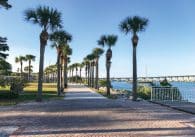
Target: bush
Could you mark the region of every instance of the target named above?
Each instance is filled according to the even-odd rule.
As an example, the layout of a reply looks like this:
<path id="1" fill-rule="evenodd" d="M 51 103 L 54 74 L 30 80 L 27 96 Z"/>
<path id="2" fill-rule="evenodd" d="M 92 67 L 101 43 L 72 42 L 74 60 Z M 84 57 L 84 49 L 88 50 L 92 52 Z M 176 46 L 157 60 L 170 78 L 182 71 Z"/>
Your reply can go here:
<path id="1" fill-rule="evenodd" d="M 74 76 L 70 78 L 69 77 L 70 82 L 74 82 L 78 83 L 82 82 L 82 78 L 79 76 Z"/>
<path id="2" fill-rule="evenodd" d="M 102 87 L 106 87 L 107 85 L 107 80 L 99 80 L 99 86 Z M 111 87 L 109 88 L 112 88 L 112 84 Z"/>
<path id="3" fill-rule="evenodd" d="M 6 87 L 4 86 L 8 85 L 7 80 L 3 77 L 5 76 L 0 76 L 0 86 L 2 87 Z"/>
<path id="4" fill-rule="evenodd" d="M 14 77 L 16 78 L 11 78 L 9 82 L 10 88 L 10 92 L 15 93 L 13 94 L 18 94 L 22 92 L 24 88 L 26 83 L 27 83 L 26 80 L 22 79 L 24 78 Z"/>
<path id="5" fill-rule="evenodd" d="M 139 97 L 146 100 L 150 99 L 151 95 L 151 88 L 146 86 L 139 86 L 138 89 L 138 97 Z"/>
<path id="6" fill-rule="evenodd" d="M 162 86 L 166 86 L 171 87 L 172 85 L 168 82 L 166 78 L 164 80 L 160 82 L 161 87 Z"/>

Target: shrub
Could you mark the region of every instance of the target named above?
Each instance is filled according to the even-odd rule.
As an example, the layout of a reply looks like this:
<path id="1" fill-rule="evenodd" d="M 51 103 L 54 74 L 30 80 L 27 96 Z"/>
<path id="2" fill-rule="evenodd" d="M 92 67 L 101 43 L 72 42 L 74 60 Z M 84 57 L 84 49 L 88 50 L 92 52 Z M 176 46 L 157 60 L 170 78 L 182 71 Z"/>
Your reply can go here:
<path id="1" fill-rule="evenodd" d="M 0 86 L 3 87 L 4 87 L 8 84 L 6 78 L 5 80 L 4 76 L 0 76 Z"/>
<path id="2" fill-rule="evenodd" d="M 146 100 L 150 99 L 151 95 L 151 88 L 146 86 L 139 86 L 138 89 L 138 94 L 137 92 L 138 96 L 139 97 Z"/>
<path id="3" fill-rule="evenodd" d="M 27 83 L 25 79 L 17 77 L 13 78 L 10 78 L 9 82 L 10 88 L 10 92 L 15 93 L 13 94 L 18 94 L 22 92 L 24 88 L 26 83 Z"/>
<path id="4" fill-rule="evenodd" d="M 172 85 L 168 82 L 166 78 L 164 80 L 160 82 L 161 87 L 162 86 L 166 86 L 171 87 Z"/>
<path id="5" fill-rule="evenodd" d="M 99 86 L 102 87 L 106 87 L 107 85 L 107 80 L 99 80 Z M 111 87 L 112 89 L 112 84 Z"/>
<path id="6" fill-rule="evenodd" d="M 70 82 L 76 82 L 77 83 L 82 82 L 82 78 L 79 76 L 74 76 L 70 78 L 69 77 Z"/>

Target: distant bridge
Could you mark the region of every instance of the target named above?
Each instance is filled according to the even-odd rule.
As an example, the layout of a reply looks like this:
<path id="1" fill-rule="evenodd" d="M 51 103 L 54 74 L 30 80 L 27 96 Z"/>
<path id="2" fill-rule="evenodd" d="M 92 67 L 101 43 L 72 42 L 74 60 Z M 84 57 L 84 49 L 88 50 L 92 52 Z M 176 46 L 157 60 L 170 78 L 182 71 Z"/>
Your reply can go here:
<path id="1" fill-rule="evenodd" d="M 146 83 L 157 82 L 162 81 L 166 78 L 169 82 L 195 82 L 195 75 L 183 75 L 181 76 L 166 76 L 150 77 L 138 77 L 138 82 L 142 83 Z M 111 80 L 114 81 L 125 81 L 132 82 L 133 80 L 133 78 L 131 77 L 112 77 Z M 98 78 L 101 80 L 105 80 L 107 78 Z"/>

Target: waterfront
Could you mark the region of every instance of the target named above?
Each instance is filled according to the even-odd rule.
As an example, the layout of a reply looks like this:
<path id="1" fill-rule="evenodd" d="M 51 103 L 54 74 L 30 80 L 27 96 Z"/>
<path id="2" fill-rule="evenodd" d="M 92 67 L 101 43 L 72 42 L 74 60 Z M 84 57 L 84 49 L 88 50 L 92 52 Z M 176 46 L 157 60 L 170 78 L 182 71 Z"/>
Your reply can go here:
<path id="1" fill-rule="evenodd" d="M 195 82 L 169 82 L 173 85 L 172 86 L 179 88 L 180 93 L 181 91 L 182 97 L 186 100 L 187 100 L 191 102 L 195 102 Z M 132 89 L 132 84 L 127 82 L 118 82 L 114 81 L 113 80 L 112 85 L 114 89 L 122 90 L 126 90 L 131 91 Z"/>

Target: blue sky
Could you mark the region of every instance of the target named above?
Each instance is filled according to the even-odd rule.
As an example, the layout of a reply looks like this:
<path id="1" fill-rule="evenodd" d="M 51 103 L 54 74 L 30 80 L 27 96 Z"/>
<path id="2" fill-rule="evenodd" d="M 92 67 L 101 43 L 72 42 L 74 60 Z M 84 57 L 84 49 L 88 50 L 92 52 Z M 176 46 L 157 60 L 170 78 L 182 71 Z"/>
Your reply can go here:
<path id="1" fill-rule="evenodd" d="M 15 72 L 19 65 L 14 63 L 15 57 L 20 55 L 31 54 L 36 55 L 36 62 L 33 63 L 34 67 L 34 71 L 38 71 L 39 53 L 39 34 L 42 30 L 38 25 L 34 25 L 25 21 L 24 18 L 24 11 L 29 8 L 35 8 L 40 5 L 44 5 L 56 8 L 63 13 L 63 19 L 64 29 L 73 35 L 73 39 L 71 46 L 73 49 L 73 54 L 71 58 L 72 63 L 77 62 L 81 62 L 84 57 L 91 52 L 93 48 L 97 47 L 97 41 L 102 34 L 114 34 L 118 35 L 118 41 L 113 49 L 113 53 L 111 73 L 111 77 L 127 77 L 132 76 L 132 47 L 130 39 L 132 35 L 126 35 L 120 32 L 118 26 L 120 22 L 128 16 L 138 15 L 139 16 L 149 18 L 149 24 L 145 32 L 139 33 L 140 40 L 137 50 L 138 72 L 138 76 L 155 76 L 195 74 L 195 18 L 195 0 L 81 0 L 27 0 L 9 0 L 13 7 L 13 8 L 7 11 L 4 9 L 0 9 L 0 36 L 6 36 L 8 39 L 8 43 L 10 46 L 8 61 L 13 64 L 13 69 Z M 45 53 L 45 66 L 56 63 L 56 51 L 50 47 L 50 43 L 48 43 Z M 105 53 L 100 60 L 100 76 L 105 76 Z"/>

